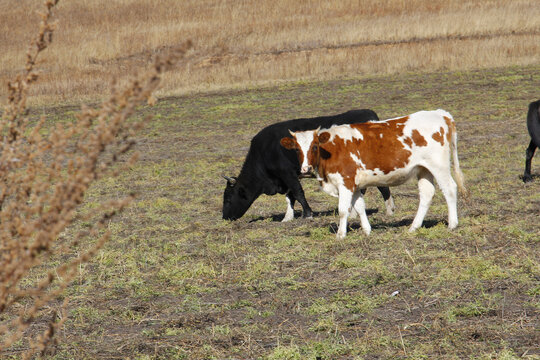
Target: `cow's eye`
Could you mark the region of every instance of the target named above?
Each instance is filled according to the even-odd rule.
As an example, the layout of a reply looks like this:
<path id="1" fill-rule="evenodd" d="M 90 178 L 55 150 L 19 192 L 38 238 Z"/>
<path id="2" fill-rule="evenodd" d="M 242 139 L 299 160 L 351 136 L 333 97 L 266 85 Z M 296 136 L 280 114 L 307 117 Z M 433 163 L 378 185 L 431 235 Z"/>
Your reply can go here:
<path id="1" fill-rule="evenodd" d="M 318 146 L 317 145 L 313 145 L 312 147 L 312 151 L 317 151 L 318 150 Z"/>

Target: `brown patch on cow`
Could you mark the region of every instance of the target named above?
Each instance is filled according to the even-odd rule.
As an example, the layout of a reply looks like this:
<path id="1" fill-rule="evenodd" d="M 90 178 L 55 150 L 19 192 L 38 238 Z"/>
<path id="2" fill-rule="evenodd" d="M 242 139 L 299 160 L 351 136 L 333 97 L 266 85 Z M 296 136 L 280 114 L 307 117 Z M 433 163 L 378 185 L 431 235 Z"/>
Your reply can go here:
<path id="1" fill-rule="evenodd" d="M 448 132 L 446 135 L 447 140 L 451 145 L 451 141 L 453 134 L 456 130 L 455 124 L 453 120 L 450 118 L 446 116 L 443 116 L 444 120 L 448 127 Z"/>
<path id="2" fill-rule="evenodd" d="M 283 137 L 280 141 L 281 146 L 288 150 L 296 150 L 298 159 L 299 160 L 299 164 L 302 164 L 303 160 L 303 155 L 301 151 L 298 151 L 299 147 L 299 146 L 295 138 Z"/>
<path id="3" fill-rule="evenodd" d="M 427 142 L 423 136 L 422 136 L 416 129 L 412 131 L 412 139 L 415 145 L 420 147 L 423 146 L 427 146 Z"/>
<path id="4" fill-rule="evenodd" d="M 413 142 L 411 138 L 409 137 L 405 138 L 403 141 L 405 144 L 411 148 L 412 148 Z"/>
<path id="5" fill-rule="evenodd" d="M 307 156 L 307 160 L 308 164 L 313 166 L 313 168 L 317 167 L 314 165 L 319 163 L 320 154 L 319 141 L 317 135 L 317 133 L 314 133 L 313 139 L 308 150 Z M 302 158 L 300 164 L 302 164 L 303 158 L 302 150 L 297 153 L 299 154 L 299 158 Z"/>
<path id="6" fill-rule="evenodd" d="M 443 127 L 440 127 L 440 128 L 439 132 L 434 133 L 432 136 L 433 139 L 438 142 L 443 146 L 444 146 L 444 136 L 445 132 Z"/>
<path id="7" fill-rule="evenodd" d="M 413 144 L 416 146 L 422 147 L 423 146 L 427 146 L 427 142 L 423 136 L 422 136 L 418 130 L 413 130 L 411 135 L 413 136 L 411 137 L 407 137 L 403 139 L 403 143 L 404 143 L 410 148 L 412 148 Z"/>
<path id="8" fill-rule="evenodd" d="M 325 159 L 320 156 L 320 151 L 315 154 L 310 154 L 308 160 L 315 160 L 311 164 L 318 169 L 319 174 L 326 182 L 328 174 L 339 173 L 343 176 L 345 186 L 352 191 L 356 190 L 355 178 L 357 168 L 374 171 L 377 169 L 386 174 L 396 169 L 404 167 L 408 162 L 411 153 L 399 139 L 403 134 L 403 130 L 409 116 L 379 123 L 365 123 L 349 125 L 351 129 L 356 129 L 362 134 L 363 140 L 344 141 L 341 137 L 335 136 L 332 142 L 321 144 L 316 140 L 318 146 L 332 155 L 329 159 Z M 424 144 L 425 140 L 419 133 L 415 143 Z M 363 166 L 356 163 L 353 159 L 353 154 L 362 162 Z"/>

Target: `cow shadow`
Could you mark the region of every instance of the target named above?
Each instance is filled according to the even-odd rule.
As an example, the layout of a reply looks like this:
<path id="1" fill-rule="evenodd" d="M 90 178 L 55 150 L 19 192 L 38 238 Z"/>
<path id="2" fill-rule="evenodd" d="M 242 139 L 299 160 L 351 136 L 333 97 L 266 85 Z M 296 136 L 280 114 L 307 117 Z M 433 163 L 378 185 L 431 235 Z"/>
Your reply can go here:
<path id="1" fill-rule="evenodd" d="M 403 227 L 407 227 L 411 225 L 413 221 L 412 217 L 411 219 L 404 219 L 397 221 L 391 221 L 373 224 L 370 224 L 372 229 L 385 229 Z M 441 223 L 447 224 L 447 220 L 439 220 L 433 219 L 431 220 L 424 220 L 421 227 L 424 228 L 431 228 Z M 348 222 L 347 231 L 362 231 L 361 225 L 358 221 Z M 328 225 L 329 231 L 333 233 L 337 233 L 338 227 L 337 223 L 334 222 Z"/>
<path id="2" fill-rule="evenodd" d="M 281 213 L 279 214 L 273 214 L 269 216 L 260 216 L 249 221 L 251 223 L 270 219 L 274 222 L 281 222 L 285 216 L 285 213 Z M 338 215 L 338 209 L 336 208 L 332 210 L 320 211 L 313 211 L 313 218 Z M 302 219 L 302 211 L 296 210 L 294 213 L 294 219 Z M 376 209 L 365 209 L 368 216 L 376 213 L 380 210 Z"/>
<path id="3" fill-rule="evenodd" d="M 387 221 L 371 224 L 372 229 L 386 229 L 404 227 L 408 227 L 413 223 L 413 218 L 405 219 L 391 221 Z M 281 222 L 286 214 L 280 213 L 278 214 L 274 214 L 267 216 L 260 216 L 249 221 L 251 223 L 268 220 L 269 219 L 273 222 Z M 338 208 L 324 211 L 313 211 L 313 218 L 332 216 L 338 216 Z M 425 219 L 421 227 L 429 229 L 441 223 L 447 225 L 447 220 L 437 219 Z M 360 222 L 359 222 L 358 218 L 348 220 L 347 231 L 362 231 Z M 338 222 L 332 222 L 327 225 L 330 232 L 333 233 L 337 233 L 338 227 Z M 365 210 L 368 216 L 379 212 L 378 208 L 370 208 Z M 294 216 L 297 221 L 302 219 L 302 211 L 296 209 Z"/>

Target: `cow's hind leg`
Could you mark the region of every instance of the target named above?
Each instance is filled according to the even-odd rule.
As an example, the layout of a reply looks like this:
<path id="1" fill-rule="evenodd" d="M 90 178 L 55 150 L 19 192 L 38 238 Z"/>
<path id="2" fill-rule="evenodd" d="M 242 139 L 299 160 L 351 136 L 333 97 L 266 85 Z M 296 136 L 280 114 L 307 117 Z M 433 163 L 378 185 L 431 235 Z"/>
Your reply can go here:
<path id="1" fill-rule="evenodd" d="M 357 211 L 355 210 L 354 203 L 355 199 L 354 198 L 354 194 L 353 197 L 352 204 L 351 206 L 349 215 L 349 219 L 356 219 L 359 215 Z M 362 188 L 364 189 L 358 190 L 360 191 L 362 196 L 365 195 L 366 191 L 366 188 Z"/>
<path id="2" fill-rule="evenodd" d="M 365 207 L 365 203 L 363 197 L 365 190 L 361 191 L 357 191 L 353 194 L 352 199 L 352 208 L 357 212 L 360 217 L 361 225 L 363 230 L 366 235 L 369 235 L 371 231 L 371 227 L 368 220 Z"/>
<path id="3" fill-rule="evenodd" d="M 435 178 L 446 200 L 448 208 L 448 228 L 452 229 L 456 228 L 458 224 L 457 205 L 457 185 L 451 175 L 449 167 L 443 171 L 435 172 Z"/>
<path id="4" fill-rule="evenodd" d="M 417 230 L 422 224 L 425 216 L 430 206 L 433 197 L 435 192 L 434 179 L 433 175 L 426 169 L 422 169 L 418 174 L 419 203 L 418 211 L 409 230 L 411 232 Z"/>
<path id="5" fill-rule="evenodd" d="M 387 215 L 390 216 L 394 214 L 395 206 L 394 201 L 389 188 L 387 187 L 378 187 L 378 189 L 382 195 L 385 202 L 386 212 Z"/>
<path id="6" fill-rule="evenodd" d="M 284 217 L 282 221 L 283 222 L 287 222 L 293 219 L 294 219 L 294 209 L 295 199 L 290 190 L 286 195 L 287 205 L 287 209 Z"/>
<path id="7" fill-rule="evenodd" d="M 389 217 L 390 216 L 394 214 L 395 206 L 393 198 L 391 195 L 390 189 L 387 187 L 378 187 L 379 192 L 380 192 L 383 197 L 385 203 L 386 213 Z M 358 215 L 357 211 L 355 210 L 354 206 L 352 206 L 350 212 L 349 218 L 352 219 L 356 218 Z M 365 195 L 366 191 L 366 188 L 362 189 L 361 190 L 361 196 Z M 354 199 L 353 202 L 354 204 Z"/>
<path id="8" fill-rule="evenodd" d="M 532 139 L 526 151 L 525 172 L 524 170 L 523 180 L 524 182 L 528 182 L 532 181 L 531 170 L 531 162 L 537 147 L 533 140 Z"/>

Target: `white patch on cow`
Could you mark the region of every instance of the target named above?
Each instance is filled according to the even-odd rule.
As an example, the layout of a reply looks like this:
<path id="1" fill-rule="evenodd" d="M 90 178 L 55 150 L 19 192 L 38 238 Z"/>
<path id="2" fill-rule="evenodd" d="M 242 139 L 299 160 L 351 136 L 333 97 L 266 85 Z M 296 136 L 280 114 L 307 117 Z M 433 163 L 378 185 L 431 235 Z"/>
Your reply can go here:
<path id="1" fill-rule="evenodd" d="M 286 196 L 287 205 L 287 209 L 284 217 L 282 221 L 283 222 L 287 222 L 292 220 L 293 218 L 294 220 L 294 210 L 292 206 L 291 202 L 288 196 Z"/>
<path id="2" fill-rule="evenodd" d="M 351 158 L 354 160 L 357 165 L 364 169 L 365 167 L 365 165 L 358 156 L 353 153 L 350 153 Z"/>
<path id="3" fill-rule="evenodd" d="M 365 187 L 366 185 L 369 181 L 367 180 L 371 179 L 373 175 L 371 170 L 367 170 L 361 169 L 360 168 L 356 170 L 355 179 L 355 184 L 360 187 Z"/>
<path id="4" fill-rule="evenodd" d="M 334 197 L 338 197 L 339 195 L 338 189 L 337 188 L 334 184 L 327 182 L 322 182 L 321 185 L 321 189 L 328 194 Z"/>
<path id="5" fill-rule="evenodd" d="M 307 155 L 309 151 L 314 138 L 315 131 L 304 131 L 295 133 L 296 140 L 299 146 L 303 156 L 303 161 L 301 165 L 301 173 L 305 173 L 309 172 L 311 164 L 308 164 L 308 160 Z"/>
<path id="6" fill-rule="evenodd" d="M 333 142 L 336 136 L 344 140 L 345 143 L 354 139 L 363 140 L 364 138 L 361 132 L 356 129 L 352 128 L 348 125 L 333 125 L 330 129 L 326 130 L 332 135 L 328 141 Z"/>
<path id="7" fill-rule="evenodd" d="M 339 173 L 331 173 L 327 175 L 328 181 L 326 182 L 321 178 L 319 178 L 319 181 L 321 181 L 321 189 L 328 194 L 332 196 L 337 197 L 339 196 L 339 186 L 343 186 L 344 182 L 343 176 Z"/>

